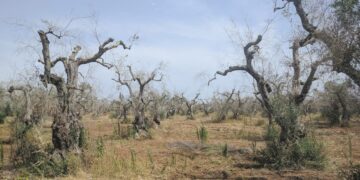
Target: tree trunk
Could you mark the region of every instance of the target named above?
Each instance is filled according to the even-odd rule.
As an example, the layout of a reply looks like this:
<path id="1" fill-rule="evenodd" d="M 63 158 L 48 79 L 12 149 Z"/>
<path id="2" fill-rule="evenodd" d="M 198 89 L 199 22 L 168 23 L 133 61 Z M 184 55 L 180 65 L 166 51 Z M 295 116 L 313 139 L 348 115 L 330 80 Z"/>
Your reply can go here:
<path id="1" fill-rule="evenodd" d="M 54 121 L 52 125 L 52 141 L 55 149 L 62 150 L 76 150 L 78 151 L 80 147 L 81 149 L 80 141 L 81 131 L 83 130 L 83 126 L 81 122 L 75 114 L 71 114 L 59 113 L 54 117 Z"/>
<path id="2" fill-rule="evenodd" d="M 349 127 L 350 113 L 348 111 L 347 105 L 343 98 L 339 93 L 336 93 L 336 97 L 337 96 L 341 106 L 342 110 L 341 127 Z"/>

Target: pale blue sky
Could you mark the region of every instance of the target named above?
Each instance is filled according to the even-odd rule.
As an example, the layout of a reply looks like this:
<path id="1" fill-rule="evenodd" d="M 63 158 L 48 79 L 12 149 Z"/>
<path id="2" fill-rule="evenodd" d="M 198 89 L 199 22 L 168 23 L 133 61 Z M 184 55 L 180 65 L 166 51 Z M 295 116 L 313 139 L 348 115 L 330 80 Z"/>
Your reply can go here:
<path id="1" fill-rule="evenodd" d="M 39 44 L 36 40 L 36 30 L 42 26 L 41 20 L 47 20 L 63 27 L 72 17 L 95 15 L 97 22 L 97 26 L 94 21 L 80 20 L 74 22 L 69 29 L 73 29 L 75 33 L 82 32 L 82 37 L 70 42 L 75 43 L 85 44 L 89 52 L 95 51 L 97 43 L 92 33 L 96 27 L 102 41 L 109 37 L 117 39 L 127 40 L 132 34 L 137 33 L 140 37 L 128 54 L 127 63 L 134 64 L 138 68 L 148 70 L 162 61 L 166 64 L 164 72 L 166 76 L 165 85 L 171 91 L 185 92 L 188 97 L 192 96 L 197 92 L 201 92 L 204 96 L 208 96 L 215 90 L 228 90 L 235 87 L 247 93 L 252 91 L 251 79 L 243 73 L 236 72 L 225 78 L 218 78 L 209 88 L 206 84 L 208 79 L 216 70 L 223 69 L 228 65 L 241 64 L 243 58 L 241 49 L 235 48 L 228 37 L 226 31 L 233 29 L 233 24 L 236 24 L 242 36 L 246 36 L 247 27 L 251 28 L 255 35 L 262 33 L 269 19 L 275 18 L 261 44 L 263 56 L 278 65 L 282 54 L 278 47 L 280 44 L 282 49 L 289 47 L 290 28 L 289 19 L 284 18 L 280 13 L 273 13 L 273 0 L 136 0 L 105 1 L 83 0 L 72 1 L 68 0 L 59 1 L 39 0 L 2 0 L 0 8 L 0 69 L 1 73 L 0 80 L 5 81 L 15 77 L 23 69 L 34 69 L 33 65 L 41 66 L 37 62 L 36 53 L 24 49 L 24 44 L 31 44 L 38 48 Z M 98 93 L 103 97 L 116 97 L 118 93 L 116 85 L 111 79 L 115 76 L 114 72 L 98 66 L 92 65 L 90 69 L 93 77 L 90 81 L 96 85 Z M 121 51 L 117 50 L 108 54 L 106 58 L 111 62 L 120 56 Z M 264 71 L 282 71 L 277 65 L 269 67 L 265 61 Z M 53 52 L 65 55 L 69 54 L 70 45 Z M 17 24 L 27 25 L 22 28 Z M 87 66 L 82 71 L 88 71 Z"/>

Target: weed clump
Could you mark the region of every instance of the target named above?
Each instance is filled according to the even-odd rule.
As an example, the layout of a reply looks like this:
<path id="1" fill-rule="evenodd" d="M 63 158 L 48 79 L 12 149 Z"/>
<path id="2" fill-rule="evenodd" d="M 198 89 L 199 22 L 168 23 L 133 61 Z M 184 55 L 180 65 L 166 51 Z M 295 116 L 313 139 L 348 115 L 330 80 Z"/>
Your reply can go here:
<path id="1" fill-rule="evenodd" d="M 0 124 L 3 124 L 5 122 L 6 114 L 4 112 L 0 112 Z"/>
<path id="2" fill-rule="evenodd" d="M 270 127 L 266 134 L 267 137 L 266 148 L 260 151 L 259 155 L 256 159 L 261 163 L 271 168 L 280 169 L 287 167 L 288 168 L 299 168 L 304 167 L 320 169 L 324 168 L 326 160 L 326 156 L 323 152 L 324 148 L 324 145 L 316 140 L 314 136 L 307 136 L 296 141 L 289 143 L 283 143 L 279 141 L 279 133 L 274 128 Z"/>
<path id="3" fill-rule="evenodd" d="M 222 154 L 224 157 L 228 157 L 228 147 L 227 142 L 222 148 Z"/>
<path id="4" fill-rule="evenodd" d="M 4 152 L 2 142 L 0 142 L 0 170 L 2 168 L 4 160 Z"/>
<path id="5" fill-rule="evenodd" d="M 200 130 L 198 127 L 197 131 L 197 135 L 198 139 L 200 142 L 200 143 L 204 144 L 202 143 L 206 143 L 208 136 L 208 132 L 204 126 L 202 126 L 201 128 L 200 126 Z"/>
<path id="6" fill-rule="evenodd" d="M 104 155 L 105 149 L 104 143 L 102 138 L 101 137 L 96 140 L 96 145 L 97 155 L 98 157 L 102 157 Z"/>

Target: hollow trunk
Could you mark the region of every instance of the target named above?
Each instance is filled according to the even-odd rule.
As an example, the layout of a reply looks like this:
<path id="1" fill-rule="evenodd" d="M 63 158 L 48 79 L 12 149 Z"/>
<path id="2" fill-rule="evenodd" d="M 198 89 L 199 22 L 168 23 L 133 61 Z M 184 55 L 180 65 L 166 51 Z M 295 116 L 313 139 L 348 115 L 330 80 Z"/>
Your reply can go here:
<path id="1" fill-rule="evenodd" d="M 145 112 L 142 106 L 143 105 L 136 105 L 135 109 L 134 107 L 134 112 L 135 118 L 133 124 L 134 127 L 137 132 L 140 132 L 142 130 L 147 131 L 146 121 Z"/>
<path id="2" fill-rule="evenodd" d="M 68 63 L 66 67 L 67 77 L 67 82 L 65 86 L 62 90 L 58 90 L 58 98 L 60 107 L 59 114 L 55 115 L 54 120 L 52 126 L 52 141 L 55 149 L 62 150 L 79 150 L 80 146 L 80 137 L 82 129 L 83 131 L 83 126 L 79 116 L 79 112 L 76 105 L 76 101 L 75 90 L 77 90 L 78 70 L 78 63 Z"/>
<path id="3" fill-rule="evenodd" d="M 79 150 L 80 147 L 81 149 L 80 139 L 83 137 L 80 137 L 83 126 L 76 114 L 70 113 L 58 113 L 54 118 L 54 120 L 52 126 L 52 141 L 55 149 L 60 150 Z"/>

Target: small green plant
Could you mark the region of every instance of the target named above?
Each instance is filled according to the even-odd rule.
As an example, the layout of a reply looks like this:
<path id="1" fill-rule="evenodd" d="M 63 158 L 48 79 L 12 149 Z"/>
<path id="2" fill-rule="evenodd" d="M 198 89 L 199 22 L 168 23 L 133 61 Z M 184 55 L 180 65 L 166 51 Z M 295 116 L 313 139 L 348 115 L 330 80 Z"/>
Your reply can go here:
<path id="1" fill-rule="evenodd" d="M 10 104 L 11 103 L 6 103 L 6 105 L 4 109 L 5 116 L 11 116 L 12 114 L 12 110 Z"/>
<path id="2" fill-rule="evenodd" d="M 176 165 L 176 155 L 172 153 L 171 158 L 171 164 L 172 166 Z"/>
<path id="3" fill-rule="evenodd" d="M 1 141 L 0 144 L 0 169 L 3 165 L 4 161 L 4 154 L 3 145 Z"/>
<path id="4" fill-rule="evenodd" d="M 76 174 L 80 169 L 82 166 L 82 161 L 80 157 L 75 154 L 71 153 L 67 154 L 65 161 L 66 161 L 66 171 L 67 173 L 65 174 L 69 174 L 76 175 Z"/>
<path id="5" fill-rule="evenodd" d="M 104 154 L 105 149 L 104 144 L 102 137 L 99 137 L 96 141 L 96 145 L 97 155 L 98 157 L 102 157 Z"/>
<path id="6" fill-rule="evenodd" d="M 5 122 L 6 114 L 4 112 L 0 112 L 0 124 L 3 124 Z"/>
<path id="7" fill-rule="evenodd" d="M 131 156 L 131 166 L 133 170 L 136 170 L 136 152 L 132 149 L 130 150 Z"/>
<path id="8" fill-rule="evenodd" d="M 205 127 L 203 126 L 199 129 L 197 129 L 197 135 L 198 139 L 202 144 L 206 142 L 208 137 L 208 133 Z"/>
<path id="9" fill-rule="evenodd" d="M 79 147 L 82 148 L 86 147 L 87 143 L 87 132 L 85 128 L 81 128 L 80 132 L 79 141 Z"/>
<path id="10" fill-rule="evenodd" d="M 338 102 L 332 102 L 328 105 L 320 108 L 321 116 L 323 117 L 329 121 L 331 125 L 336 125 L 340 124 L 341 114 L 340 108 L 338 104 Z"/>
<path id="11" fill-rule="evenodd" d="M 257 142 L 255 139 L 253 142 L 252 140 L 251 147 L 252 151 L 255 155 L 257 152 Z"/>
<path id="12" fill-rule="evenodd" d="M 223 146 L 222 150 L 222 154 L 224 157 L 228 157 L 228 144 L 227 143 Z"/>

